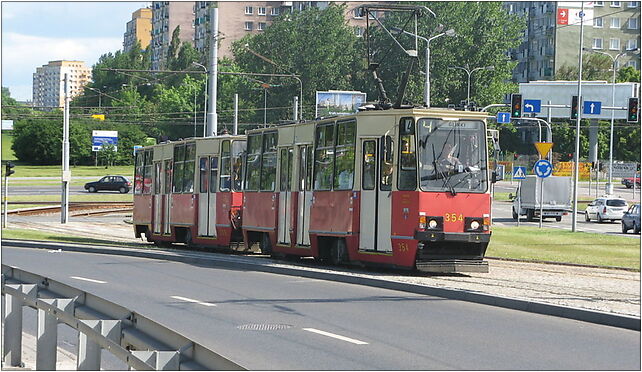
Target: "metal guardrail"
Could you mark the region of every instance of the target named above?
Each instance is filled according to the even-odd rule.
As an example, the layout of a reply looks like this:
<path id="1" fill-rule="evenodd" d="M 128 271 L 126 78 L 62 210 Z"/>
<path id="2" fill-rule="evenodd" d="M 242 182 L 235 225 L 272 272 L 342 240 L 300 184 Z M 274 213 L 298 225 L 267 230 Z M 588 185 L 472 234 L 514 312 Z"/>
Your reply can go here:
<path id="1" fill-rule="evenodd" d="M 78 331 L 77 370 L 100 370 L 101 350 L 107 350 L 135 370 L 244 370 L 241 366 L 173 331 L 137 313 L 89 293 L 36 274 L 2 264 L 2 293 L 5 297 L 3 360 L 6 365 L 16 367 L 22 366 L 22 306 L 34 308 L 38 311 L 36 370 L 55 370 L 57 349 L 57 323 L 65 323 Z"/>

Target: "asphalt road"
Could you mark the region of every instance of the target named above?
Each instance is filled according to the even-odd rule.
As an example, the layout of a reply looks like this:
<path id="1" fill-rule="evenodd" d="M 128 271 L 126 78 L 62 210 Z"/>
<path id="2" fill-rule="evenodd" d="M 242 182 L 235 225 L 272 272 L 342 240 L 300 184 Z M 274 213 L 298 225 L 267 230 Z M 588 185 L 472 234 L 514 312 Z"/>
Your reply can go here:
<path id="1" fill-rule="evenodd" d="M 640 369 L 640 333 L 632 331 L 471 303 L 355 285 L 251 271 L 239 271 L 227 266 L 206 267 L 166 261 L 67 252 L 55 253 L 42 250 L 6 248 L 2 249 L 4 263 L 39 273 L 118 303 L 168 326 L 249 369 L 346 370 L 462 369 L 467 370 L 492 369 L 504 370 L 521 369 L 592 369 L 603 370 Z"/>

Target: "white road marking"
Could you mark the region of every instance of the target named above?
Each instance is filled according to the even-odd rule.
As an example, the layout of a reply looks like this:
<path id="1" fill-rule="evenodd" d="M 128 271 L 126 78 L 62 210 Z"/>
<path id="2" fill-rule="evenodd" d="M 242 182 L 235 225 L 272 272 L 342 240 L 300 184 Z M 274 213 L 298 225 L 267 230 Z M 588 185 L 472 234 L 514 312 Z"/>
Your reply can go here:
<path id="1" fill-rule="evenodd" d="M 197 300 L 179 296 L 171 296 L 171 298 L 182 301 L 199 304 L 200 305 L 211 307 L 215 307 L 218 305 L 214 304 L 205 302 L 202 302 Z"/>
<path id="2" fill-rule="evenodd" d="M 369 343 L 362 341 L 358 340 L 335 334 L 327 332 L 312 328 L 303 328 L 303 330 L 311 332 L 330 337 L 344 341 L 352 343 L 359 345 L 366 345 Z"/>
<path id="3" fill-rule="evenodd" d="M 107 284 L 107 282 L 105 281 L 98 280 L 86 278 L 74 276 L 71 276 L 70 278 L 79 280 L 91 282 L 101 284 Z"/>

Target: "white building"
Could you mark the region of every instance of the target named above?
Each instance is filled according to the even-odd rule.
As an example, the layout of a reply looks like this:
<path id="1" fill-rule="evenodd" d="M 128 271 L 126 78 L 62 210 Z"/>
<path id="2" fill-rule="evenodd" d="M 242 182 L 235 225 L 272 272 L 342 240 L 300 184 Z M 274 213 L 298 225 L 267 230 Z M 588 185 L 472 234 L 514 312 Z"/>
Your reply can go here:
<path id="1" fill-rule="evenodd" d="M 73 61 L 61 60 L 59 61 L 52 61 L 47 64 L 37 68 L 33 76 L 33 87 L 32 94 L 34 107 L 56 108 L 64 106 L 65 92 L 64 80 L 65 74 L 68 74 L 70 96 L 73 97 L 82 93 L 84 85 L 91 81 L 91 68 L 86 67 L 84 61 Z"/>

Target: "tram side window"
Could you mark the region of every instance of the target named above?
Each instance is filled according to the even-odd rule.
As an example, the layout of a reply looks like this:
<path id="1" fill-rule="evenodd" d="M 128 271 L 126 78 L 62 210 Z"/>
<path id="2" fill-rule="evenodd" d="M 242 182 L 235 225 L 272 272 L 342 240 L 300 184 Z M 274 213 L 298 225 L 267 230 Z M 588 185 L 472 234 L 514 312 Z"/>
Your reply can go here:
<path id="1" fill-rule="evenodd" d="M 374 190 L 376 182 L 376 141 L 365 141 L 363 145 L 363 159 L 362 170 L 363 174 L 362 183 L 362 190 Z"/>
<path id="2" fill-rule="evenodd" d="M 380 191 L 391 191 L 392 187 L 393 159 L 393 142 L 391 136 L 381 136 L 380 156 L 381 158 Z"/>
<path id="3" fill-rule="evenodd" d="M 217 188 L 218 170 L 218 158 L 217 156 L 213 156 L 211 157 L 210 158 L 210 165 L 211 163 L 210 172 L 210 193 L 215 193 Z"/>
<path id="4" fill-rule="evenodd" d="M 280 152 L 280 191 L 291 191 L 291 182 L 292 160 L 292 148 L 283 148 Z"/>
<path id="5" fill-rule="evenodd" d="M 179 145 L 174 147 L 174 154 L 173 177 L 173 184 L 172 193 L 181 193 L 183 189 L 183 166 L 185 155 L 185 145 Z"/>
<path id="6" fill-rule="evenodd" d="M 135 171 L 134 184 L 135 182 L 134 189 L 134 194 L 142 194 L 143 185 L 144 157 L 144 151 L 136 151 L 136 162 Z"/>
<path id="7" fill-rule="evenodd" d="M 185 150 L 185 160 L 183 166 L 183 170 L 184 174 L 183 179 L 183 193 L 192 193 L 194 190 L 195 161 L 195 151 L 196 147 L 194 142 L 186 145 Z"/>
<path id="8" fill-rule="evenodd" d="M 230 141 L 226 140 L 222 142 L 221 156 L 220 179 L 220 191 L 230 191 L 230 184 L 231 158 Z"/>
<path id="9" fill-rule="evenodd" d="M 399 156 L 398 189 L 401 190 L 416 190 L 417 186 L 417 166 L 415 140 L 414 120 L 411 118 L 402 118 L 400 124 L 400 138 Z"/>
<path id="10" fill-rule="evenodd" d="M 263 138 L 263 152 L 261 158 L 261 184 L 260 191 L 275 191 L 276 176 L 277 140 L 278 142 L 277 132 L 271 132 L 269 133 L 264 133 Z"/>
<path id="11" fill-rule="evenodd" d="M 331 124 L 319 125 L 316 129 L 316 145 L 315 158 L 314 181 L 314 190 L 330 190 L 332 186 L 334 167 L 334 123 L 329 123 Z"/>
<path id="12" fill-rule="evenodd" d="M 208 191 L 208 157 L 202 157 L 200 158 L 199 159 L 199 179 L 200 183 L 199 192 L 202 193 L 207 193 Z"/>
<path id="13" fill-rule="evenodd" d="M 164 175 L 165 179 L 164 180 L 164 184 L 162 188 L 162 193 L 165 194 L 169 194 L 171 189 L 172 175 L 172 161 L 168 159 L 169 160 L 165 160 Z"/>
<path id="14" fill-rule="evenodd" d="M 153 170 L 152 163 L 153 151 L 150 150 L 145 152 L 144 176 L 143 179 L 143 194 L 150 194 L 152 185 L 152 168 Z"/>
<path id="15" fill-rule="evenodd" d="M 335 163 L 334 190 L 352 190 L 354 181 L 355 141 L 355 129 L 356 121 L 350 120 L 350 121 L 337 123 L 337 141 L 335 151 Z"/>
<path id="16" fill-rule="evenodd" d="M 234 191 L 242 191 L 243 167 L 243 156 L 246 149 L 247 142 L 243 141 L 232 141 L 232 187 Z"/>
<path id="17" fill-rule="evenodd" d="M 248 136 L 248 152 L 246 162 L 246 173 L 245 190 L 250 191 L 258 191 L 260 184 L 260 158 L 262 142 L 262 134 L 254 134 Z"/>

